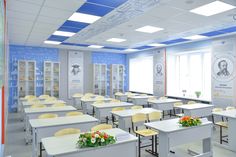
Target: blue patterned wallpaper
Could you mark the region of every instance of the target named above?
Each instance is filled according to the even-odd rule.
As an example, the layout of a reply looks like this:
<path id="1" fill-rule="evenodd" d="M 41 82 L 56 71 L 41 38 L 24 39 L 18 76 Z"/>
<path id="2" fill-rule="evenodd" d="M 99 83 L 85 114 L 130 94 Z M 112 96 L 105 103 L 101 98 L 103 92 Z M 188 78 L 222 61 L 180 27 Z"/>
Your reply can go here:
<path id="1" fill-rule="evenodd" d="M 92 55 L 92 63 L 95 64 L 95 63 L 100 64 L 107 64 L 107 95 L 110 95 L 110 65 L 113 64 L 123 64 L 125 67 L 125 81 L 124 88 L 126 92 L 128 87 L 127 85 L 128 83 L 127 76 L 127 69 L 126 58 L 126 54 L 111 53 L 101 52 L 93 52 Z"/>
<path id="2" fill-rule="evenodd" d="M 10 112 L 16 111 L 17 105 L 17 97 L 18 99 L 17 92 L 17 72 L 18 74 L 17 68 L 18 64 L 18 60 L 35 60 L 36 62 L 36 94 L 37 96 L 42 94 L 43 92 L 43 67 L 44 61 L 58 61 L 59 56 L 58 49 L 51 48 L 33 47 L 26 46 L 10 45 L 9 64 L 9 102 L 8 108 Z"/>

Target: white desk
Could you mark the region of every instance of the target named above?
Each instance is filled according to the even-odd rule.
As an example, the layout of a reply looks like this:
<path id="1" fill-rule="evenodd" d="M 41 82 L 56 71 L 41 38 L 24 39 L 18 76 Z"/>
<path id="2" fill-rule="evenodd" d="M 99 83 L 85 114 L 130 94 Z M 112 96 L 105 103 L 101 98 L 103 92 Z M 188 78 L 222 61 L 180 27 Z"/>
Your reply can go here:
<path id="1" fill-rule="evenodd" d="M 136 110 L 129 109 L 122 111 L 111 111 L 111 112 L 114 116 L 118 117 L 119 127 L 120 128 L 127 131 L 131 128 L 132 124 L 131 119 L 132 116 L 138 113 L 141 113 L 148 114 L 152 112 L 156 112 L 155 111 L 163 113 L 162 112 L 162 111 L 151 108 L 145 108 L 141 109 L 134 109 Z"/>
<path id="2" fill-rule="evenodd" d="M 236 130 L 236 110 L 224 110 L 226 111 L 217 112 L 213 112 L 213 115 L 216 115 L 226 117 L 228 118 L 228 145 L 227 147 L 231 150 L 235 152 L 236 152 L 236 134 L 235 136 Z"/>
<path id="3" fill-rule="evenodd" d="M 135 95 L 137 96 L 128 96 L 128 100 L 130 100 L 133 104 L 138 105 L 148 105 L 148 98 L 152 98 L 155 96 L 148 96 L 150 95 L 145 96 L 139 95 Z"/>
<path id="4" fill-rule="evenodd" d="M 42 138 L 53 136 L 54 136 L 54 133 L 61 129 L 68 128 L 77 128 L 81 130 L 83 132 L 88 131 L 94 126 L 98 124 L 98 120 L 95 118 L 91 116 L 87 115 L 80 115 L 80 116 L 60 117 L 48 119 L 33 119 L 29 120 L 29 122 L 32 128 L 33 134 L 33 145 L 32 143 L 33 149 L 33 156 L 36 157 L 37 157 L 38 153 L 38 149 L 39 143 L 40 143 Z M 40 146 L 40 157 L 41 155 L 41 144 Z"/>
<path id="5" fill-rule="evenodd" d="M 130 95 L 130 94 L 115 94 L 115 98 L 121 101 L 126 102 L 128 101 L 128 95 Z M 133 94 L 135 93 L 131 94 L 132 96 L 137 96 L 141 94 Z"/>
<path id="6" fill-rule="evenodd" d="M 144 124 L 148 127 L 159 131 L 159 156 L 162 157 L 169 157 L 170 155 L 170 148 L 179 145 L 189 143 L 200 140 L 204 141 L 203 142 L 203 153 L 200 154 L 196 157 L 211 157 L 213 156 L 212 149 L 212 145 L 211 141 L 213 128 L 212 130 L 212 122 L 208 121 L 204 121 L 201 125 L 192 127 L 181 127 L 178 123 L 178 117 L 177 119 L 173 119 L 154 122 Z"/>
<path id="7" fill-rule="evenodd" d="M 45 105 L 49 107 L 54 104 L 57 103 L 61 103 L 66 104 L 66 102 L 61 100 L 57 100 L 53 101 L 42 101 L 39 103 Z M 24 101 L 23 103 L 22 101 L 23 108 L 26 108 L 31 106 L 34 104 L 32 102 Z"/>
<path id="8" fill-rule="evenodd" d="M 24 111 L 24 121 L 26 132 L 26 142 L 27 144 L 30 137 L 30 129 L 29 120 L 32 119 L 37 119 L 39 115 L 46 113 L 55 113 L 59 115 L 57 116 L 63 116 L 68 112 L 72 111 L 76 111 L 76 107 L 75 109 L 73 106 L 65 106 L 61 107 L 53 107 L 37 108 L 25 108 Z"/>
<path id="9" fill-rule="evenodd" d="M 137 137 L 134 136 L 130 134 L 128 134 L 128 138 L 118 141 L 114 144 L 109 145 L 101 147 L 84 148 L 80 148 L 76 147 L 76 143 L 78 139 L 79 135 L 80 134 L 73 134 L 75 135 L 70 135 L 59 137 L 50 137 L 42 139 L 42 142 L 47 154 L 47 157 L 94 157 L 92 156 L 101 157 L 137 157 Z M 116 137 L 117 135 L 127 133 L 122 130 L 117 128 L 106 130 L 102 131 L 108 134 Z"/>
<path id="10" fill-rule="evenodd" d="M 197 104 L 191 104 L 187 105 L 186 103 L 186 105 L 176 106 L 175 108 L 181 109 L 184 110 L 184 115 L 187 116 L 203 117 L 206 117 L 212 115 L 212 110 L 214 106 L 214 105 L 199 103 L 195 103 Z"/>
<path id="11" fill-rule="evenodd" d="M 81 98 L 84 96 L 82 95 L 78 96 L 72 96 L 73 102 L 73 106 L 78 109 L 82 109 L 81 102 Z"/>
<path id="12" fill-rule="evenodd" d="M 170 99 L 168 98 L 166 99 L 160 99 L 152 100 L 148 100 L 148 105 L 149 103 L 150 107 L 160 110 L 163 110 L 163 119 L 164 117 L 164 111 L 170 111 L 170 115 L 170 117 L 172 113 L 171 112 L 172 111 L 174 107 L 174 103 L 179 102 L 183 102 L 180 100 L 174 99 Z"/>
<path id="13" fill-rule="evenodd" d="M 132 103 L 122 102 L 114 102 L 112 103 L 108 103 L 96 104 L 92 104 L 93 108 L 94 106 L 95 113 L 95 117 L 101 121 L 105 118 L 110 115 L 110 110 L 111 112 L 112 108 L 118 107 L 122 107 L 129 108 L 134 105 Z"/>
<path id="14" fill-rule="evenodd" d="M 90 105 L 97 101 L 99 100 L 95 98 L 97 97 L 94 98 L 86 99 L 81 99 L 81 103 L 83 112 L 85 114 L 90 113 L 88 114 L 93 114 L 93 107 Z M 103 99 L 98 99 L 104 101 L 104 102 L 108 102 L 113 99 L 109 98 L 105 98 Z"/>

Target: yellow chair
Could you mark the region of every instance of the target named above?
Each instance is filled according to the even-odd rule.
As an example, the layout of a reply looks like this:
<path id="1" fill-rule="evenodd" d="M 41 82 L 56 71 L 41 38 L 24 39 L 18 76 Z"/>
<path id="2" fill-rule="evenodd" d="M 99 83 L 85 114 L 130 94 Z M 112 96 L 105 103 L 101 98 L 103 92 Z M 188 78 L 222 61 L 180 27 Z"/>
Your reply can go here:
<path id="1" fill-rule="evenodd" d="M 56 103 L 51 106 L 53 107 L 63 107 L 67 105 L 63 103 L 62 103 Z"/>
<path id="2" fill-rule="evenodd" d="M 73 93 L 73 97 L 83 97 L 83 94 L 79 93 L 75 93 L 74 95 Z"/>
<path id="3" fill-rule="evenodd" d="M 188 101 L 187 105 L 188 103 L 188 105 L 195 104 L 197 103 L 194 101 Z"/>
<path id="4" fill-rule="evenodd" d="M 59 116 L 57 114 L 49 113 L 44 113 L 46 114 L 42 114 L 38 116 L 38 119 L 42 119 L 55 118 Z"/>
<path id="5" fill-rule="evenodd" d="M 168 98 L 166 97 L 162 96 L 164 97 L 160 97 L 159 100 L 166 100 Z"/>
<path id="6" fill-rule="evenodd" d="M 63 129 L 58 131 L 54 134 L 55 137 L 66 136 L 64 135 L 78 134 L 80 133 L 80 129 L 74 128 L 65 128 L 67 129 Z"/>
<path id="7" fill-rule="evenodd" d="M 115 95 L 122 95 L 124 94 L 120 92 L 116 92 Z"/>
<path id="8" fill-rule="evenodd" d="M 113 99 L 109 102 L 114 103 L 118 102 L 117 103 L 121 102 L 122 101 L 115 99 Z"/>
<path id="9" fill-rule="evenodd" d="M 66 116 L 76 116 L 83 115 L 83 113 L 81 112 L 75 111 L 70 112 L 66 113 Z"/>
<path id="10" fill-rule="evenodd" d="M 112 125 L 108 124 L 101 124 L 97 125 L 91 128 L 91 131 L 95 131 L 94 132 L 108 129 L 112 129 Z"/>
<path id="11" fill-rule="evenodd" d="M 94 104 L 101 104 L 106 103 L 102 100 L 98 100 L 93 103 Z"/>
<path id="12" fill-rule="evenodd" d="M 230 106 L 226 107 L 226 110 L 235 110 L 236 108 L 233 106 Z"/>
<path id="13" fill-rule="evenodd" d="M 42 99 L 46 99 L 50 97 L 49 95 L 40 95 L 39 98 Z"/>
<path id="14" fill-rule="evenodd" d="M 157 100 L 157 98 L 155 97 L 150 97 L 149 96 L 148 101 Z"/>
<path id="15" fill-rule="evenodd" d="M 92 93 L 85 93 L 85 95 L 83 96 L 90 97 L 95 95 Z"/>
<path id="16" fill-rule="evenodd" d="M 130 92 L 125 92 L 125 95 L 132 95 L 134 93 Z"/>
<path id="17" fill-rule="evenodd" d="M 115 127 L 118 127 L 118 123 L 119 124 L 117 120 L 118 118 L 114 115 L 112 113 L 112 122 Z M 123 107 L 115 107 L 117 108 L 113 108 L 112 111 L 122 111 L 126 109 Z"/>
<path id="18" fill-rule="evenodd" d="M 183 111 L 184 110 L 180 110 L 180 113 L 178 114 L 176 114 L 176 109 L 174 108 L 173 111 L 174 111 L 174 115 L 178 117 L 180 117 L 184 116 Z M 176 102 L 175 104 L 174 102 L 174 107 L 175 107 L 182 106 L 184 104 L 181 102 Z"/>
<path id="19" fill-rule="evenodd" d="M 54 97 L 50 97 L 46 99 L 45 98 L 45 102 L 57 101 L 56 100 L 58 99 Z"/>
<path id="20" fill-rule="evenodd" d="M 48 106 L 41 104 L 33 104 L 35 105 L 31 105 L 30 108 L 43 108 Z"/>
<path id="21" fill-rule="evenodd" d="M 140 106 L 136 105 L 131 107 L 132 110 L 139 109 L 143 109 L 143 106 Z"/>
<path id="22" fill-rule="evenodd" d="M 155 111 L 148 114 L 148 121 L 150 122 L 157 121 L 161 120 L 162 116 L 162 113 L 160 112 Z"/>
<path id="23" fill-rule="evenodd" d="M 41 101 L 37 99 L 29 99 L 28 102 L 30 104 L 41 104 Z"/>
<path id="24" fill-rule="evenodd" d="M 223 139 L 226 137 L 228 136 L 226 135 L 227 136 L 223 136 L 223 128 L 228 128 L 228 123 L 224 121 L 224 119 L 222 116 L 221 119 L 222 117 L 221 121 L 217 122 L 215 122 L 214 117 L 212 114 L 212 120 L 214 125 L 215 123 L 215 125 L 220 127 L 220 144 L 224 143 L 222 142 L 228 142 L 228 141 Z M 221 108 L 215 108 L 211 111 L 214 112 L 220 112 L 224 110 Z"/>
<path id="25" fill-rule="evenodd" d="M 104 100 L 104 96 L 97 96 L 96 95 L 95 100 Z"/>
<path id="26" fill-rule="evenodd" d="M 28 99 L 36 99 L 36 96 L 32 95 L 27 95 L 23 98 Z"/>
<path id="27" fill-rule="evenodd" d="M 144 123 L 147 122 L 147 118 L 146 114 L 140 113 L 133 115 L 131 119 L 132 119 L 132 127 L 134 134 L 135 132 L 137 137 L 138 135 L 138 147 L 139 157 L 141 156 L 141 148 L 146 147 L 152 146 L 152 152 L 157 153 L 157 148 L 156 150 L 157 142 L 157 138 L 158 132 L 150 129 L 138 129 L 138 127 L 143 126 L 144 126 Z M 150 145 L 145 145 L 141 146 L 141 137 L 152 137 L 152 144 Z M 155 146 L 155 151 L 154 149 Z"/>

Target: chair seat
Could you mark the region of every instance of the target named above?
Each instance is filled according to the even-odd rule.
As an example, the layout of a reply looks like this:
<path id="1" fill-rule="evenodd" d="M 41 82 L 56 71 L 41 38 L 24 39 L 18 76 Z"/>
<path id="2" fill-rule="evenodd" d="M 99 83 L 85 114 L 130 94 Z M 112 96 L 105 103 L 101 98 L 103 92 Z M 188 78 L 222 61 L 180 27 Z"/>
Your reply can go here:
<path id="1" fill-rule="evenodd" d="M 228 123 L 226 122 L 216 122 L 215 124 L 222 127 L 228 128 Z"/>
<path id="2" fill-rule="evenodd" d="M 144 130 L 139 130 L 135 131 L 135 133 L 145 137 L 157 135 L 159 133 L 156 131 L 154 131 L 150 129 L 142 129 Z"/>

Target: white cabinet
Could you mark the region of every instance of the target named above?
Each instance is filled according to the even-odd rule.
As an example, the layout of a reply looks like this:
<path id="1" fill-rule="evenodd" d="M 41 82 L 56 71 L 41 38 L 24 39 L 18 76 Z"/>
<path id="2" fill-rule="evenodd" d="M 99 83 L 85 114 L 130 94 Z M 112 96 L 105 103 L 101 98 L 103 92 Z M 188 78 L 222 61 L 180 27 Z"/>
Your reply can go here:
<path id="1" fill-rule="evenodd" d="M 110 83 L 110 92 L 111 90 L 110 95 L 112 97 L 114 97 L 114 94 L 117 92 L 122 92 L 123 94 L 124 90 L 124 65 L 120 64 L 112 64 L 111 67 Z"/>
<path id="2" fill-rule="evenodd" d="M 94 94 L 103 95 L 104 97 L 107 93 L 107 65 L 105 64 L 94 64 L 93 69 L 93 90 Z"/>
<path id="3" fill-rule="evenodd" d="M 56 62 L 46 61 L 44 63 L 44 94 L 51 95 L 49 96 L 59 97 L 59 93 L 60 79 L 60 63 Z"/>
<path id="4" fill-rule="evenodd" d="M 23 97 L 27 95 L 36 95 L 36 62 L 34 61 L 19 60 L 18 63 L 18 94 L 19 98 Z"/>

